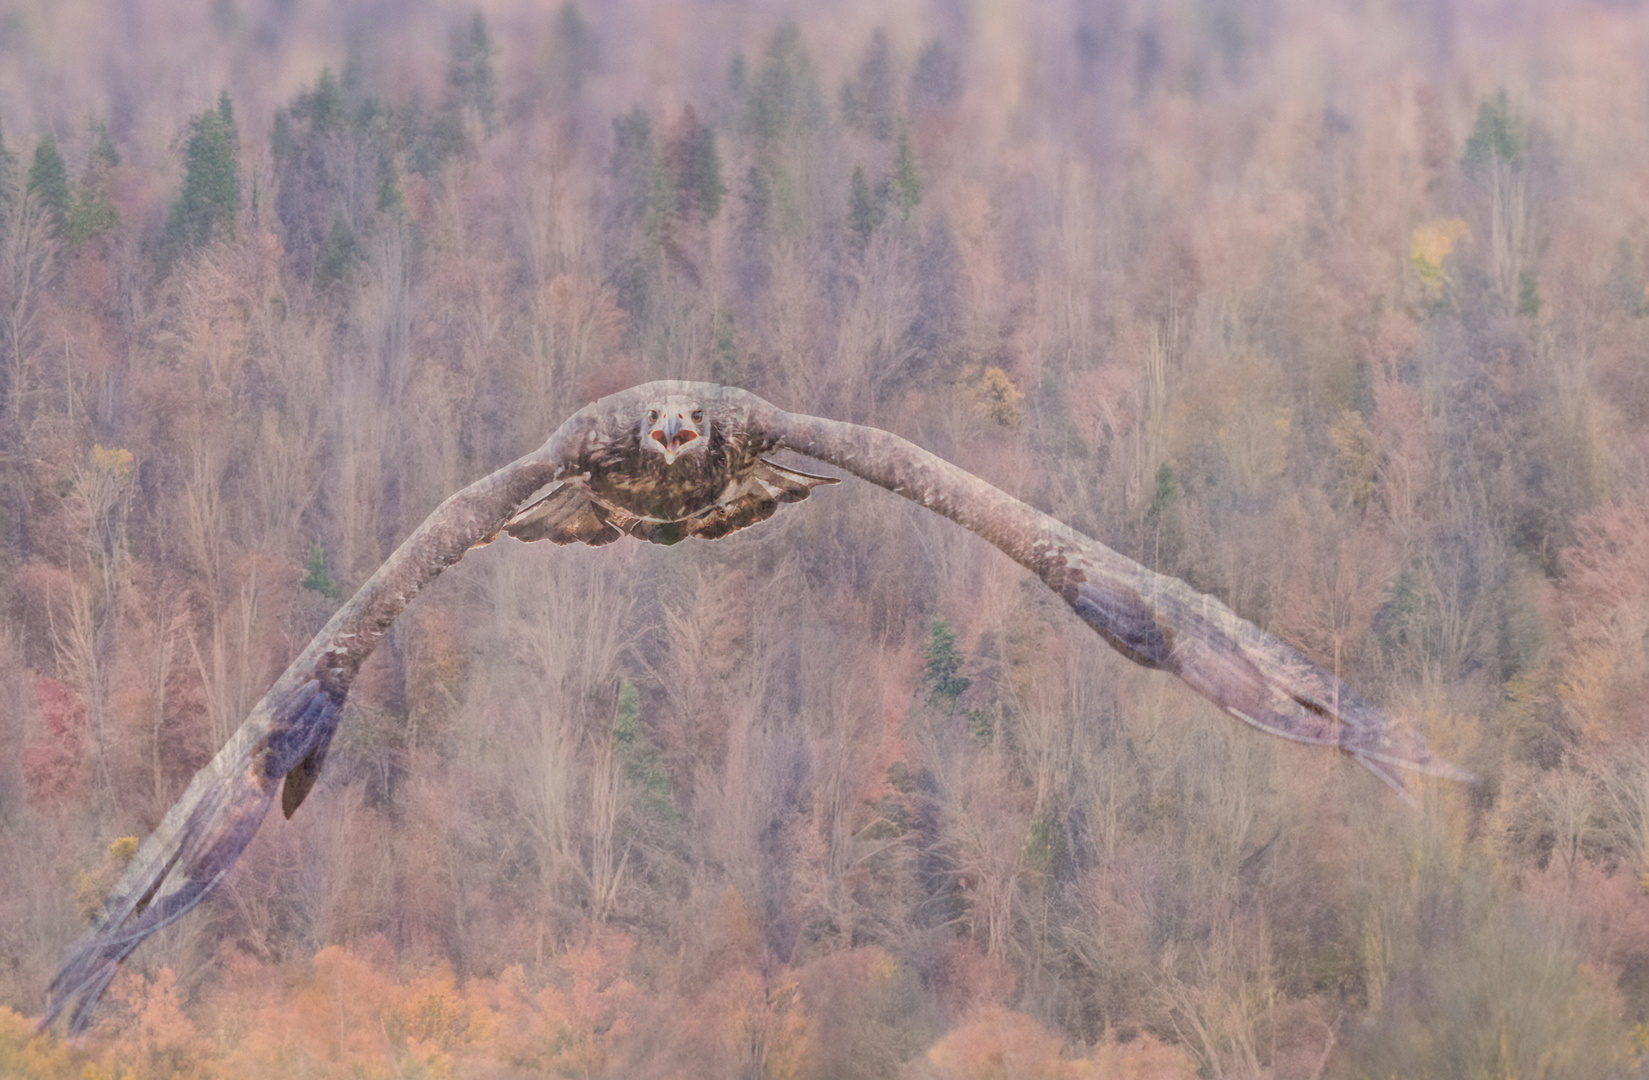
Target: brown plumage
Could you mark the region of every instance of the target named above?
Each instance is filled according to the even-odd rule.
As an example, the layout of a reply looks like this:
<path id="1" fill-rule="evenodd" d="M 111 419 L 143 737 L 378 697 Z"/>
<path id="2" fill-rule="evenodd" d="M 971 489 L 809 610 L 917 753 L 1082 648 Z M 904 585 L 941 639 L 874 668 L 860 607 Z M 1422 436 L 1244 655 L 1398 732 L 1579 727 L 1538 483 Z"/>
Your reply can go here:
<path id="1" fill-rule="evenodd" d="M 813 487 L 840 481 L 787 469 L 761 457 L 777 445 L 768 433 L 753 429 L 730 411 L 722 421 L 719 397 L 704 408 L 697 394 L 663 394 L 648 398 L 642 411 L 603 411 L 580 456 L 583 473 L 558 482 L 547 493 L 512 516 L 503 527 L 511 536 L 524 541 L 548 539 L 561 544 L 580 542 L 594 546 L 609 543 L 626 533 L 656 543 L 671 544 L 690 537 L 715 539 L 769 517 L 779 504 L 804 500 Z"/>
<path id="2" fill-rule="evenodd" d="M 746 391 L 698 383 L 661 381 L 597 400 L 568 419 L 541 448 L 447 498 L 324 627 L 261 700 L 234 736 L 195 777 L 129 866 L 91 929 L 71 946 L 52 985 L 42 1026 L 67 1009 L 71 1031 L 81 1031 L 120 963 L 146 936 L 187 912 L 222 881 L 264 818 L 279 785 L 287 817 L 302 803 L 323 766 L 343 701 L 362 662 L 422 586 L 469 551 L 506 531 L 518 539 L 601 545 L 628 535 L 667 545 L 691 536 L 712 539 L 766 519 L 782 504 L 804 500 L 815 486 L 838 482 L 775 465 L 762 455 L 782 447 L 834 465 L 934 510 L 984 537 L 1044 581 L 1091 627 L 1132 661 L 1172 673 L 1244 723 L 1292 740 L 1340 748 L 1405 796 L 1399 768 L 1469 782 L 1472 775 L 1434 757 L 1417 734 L 1358 697 L 1296 650 L 1178 580 L 1155 573 L 895 435 L 876 429 L 784 412 Z"/>

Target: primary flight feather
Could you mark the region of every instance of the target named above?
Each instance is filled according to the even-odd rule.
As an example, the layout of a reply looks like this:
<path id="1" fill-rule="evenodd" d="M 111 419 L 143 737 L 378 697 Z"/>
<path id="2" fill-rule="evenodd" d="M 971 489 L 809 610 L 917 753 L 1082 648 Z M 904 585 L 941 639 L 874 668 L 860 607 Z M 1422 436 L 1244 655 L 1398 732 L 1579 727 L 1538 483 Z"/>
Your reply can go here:
<path id="1" fill-rule="evenodd" d="M 51 986 L 42 1027 L 67 1010 L 70 1032 L 82 1031 L 119 965 L 147 936 L 189 911 L 222 881 L 262 822 L 280 787 L 283 811 L 289 818 L 311 789 L 323 765 L 350 684 L 382 635 L 423 586 L 470 550 L 506 532 L 518 539 L 602 545 L 628 535 L 663 544 L 720 537 L 770 517 L 781 504 L 805 500 L 813 488 L 839 481 L 782 467 L 763 456 L 782 447 L 839 467 L 936 511 L 979 534 L 1038 576 L 1111 645 L 1139 664 L 1173 673 L 1239 720 L 1278 736 L 1341 749 L 1404 795 L 1401 768 L 1470 783 L 1473 776 L 1433 756 L 1417 734 L 1361 699 L 1300 653 L 1179 580 L 1155 573 L 886 430 L 784 412 L 749 392 L 710 384 L 672 381 L 646 384 L 600 399 L 571 416 L 542 447 L 445 500 L 310 642 L 211 762 L 200 770 L 132 861 L 90 929 L 71 946 Z"/>

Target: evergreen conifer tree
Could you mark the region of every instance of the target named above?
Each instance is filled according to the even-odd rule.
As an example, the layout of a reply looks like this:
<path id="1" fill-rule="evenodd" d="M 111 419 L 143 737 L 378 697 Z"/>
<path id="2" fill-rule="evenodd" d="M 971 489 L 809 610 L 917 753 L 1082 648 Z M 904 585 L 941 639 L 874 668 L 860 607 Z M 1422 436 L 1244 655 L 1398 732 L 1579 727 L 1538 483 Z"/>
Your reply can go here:
<path id="1" fill-rule="evenodd" d="M 12 187 L 16 179 L 16 171 L 18 164 L 18 160 L 15 154 L 8 150 L 4 141 L 3 130 L 0 130 L 0 210 L 4 207 L 12 192 Z"/>
<path id="2" fill-rule="evenodd" d="M 46 207 L 56 228 L 62 233 L 71 205 L 71 194 L 67 171 L 53 135 L 46 133 L 37 143 L 26 184 L 26 191 Z"/>
<path id="3" fill-rule="evenodd" d="M 824 112 L 810 58 L 802 42 L 799 26 L 793 21 L 786 21 L 776 29 L 769 43 L 764 64 L 748 86 L 746 123 L 749 131 L 760 142 L 772 141 L 787 133 L 812 130 L 823 121 Z"/>
<path id="4" fill-rule="evenodd" d="M 118 214 L 108 197 L 109 173 L 121 161 L 104 124 L 98 124 L 95 129 L 96 138 L 83 175 L 76 192 L 65 223 L 65 236 L 72 243 L 81 243 L 115 227 L 119 221 Z"/>
<path id="5" fill-rule="evenodd" d="M 339 214 L 335 217 L 323 243 L 316 265 L 314 280 L 316 289 L 324 291 L 334 285 L 348 283 L 361 256 L 361 246 L 353 230 L 343 215 Z"/>
<path id="6" fill-rule="evenodd" d="M 930 700 L 953 710 L 957 700 L 970 685 L 971 680 L 959 674 L 966 658 L 956 644 L 956 635 L 943 620 L 935 618 L 930 625 L 930 636 L 925 648 L 924 681 L 928 688 Z"/>
<path id="7" fill-rule="evenodd" d="M 6 148 L 2 132 L 0 132 L 0 241 L 5 238 L 12 224 L 12 211 L 21 193 L 18 158 Z"/>
<path id="8" fill-rule="evenodd" d="M 849 126 L 865 131 L 878 140 L 887 141 L 894 135 L 893 68 L 892 52 L 885 30 L 877 29 L 873 35 L 871 43 L 859 67 L 857 79 L 844 85 L 841 96 L 843 116 Z"/>
<path id="9" fill-rule="evenodd" d="M 942 40 L 934 39 L 919 55 L 911 80 L 910 101 L 912 108 L 917 111 L 941 108 L 952 103 L 960 96 L 961 88 L 960 64 L 955 54 L 946 48 Z"/>
<path id="10" fill-rule="evenodd" d="M 901 130 L 898 139 L 892 181 L 892 191 L 894 200 L 900 208 L 902 216 L 907 219 L 912 209 L 919 203 L 922 193 L 922 186 L 911 147 L 908 130 Z"/>
<path id="11" fill-rule="evenodd" d="M 1502 163 L 1514 173 L 1521 171 L 1524 155 L 1524 143 L 1521 119 L 1511 105 L 1506 90 L 1500 89 L 1495 96 L 1481 99 L 1472 133 L 1467 140 L 1461 165 L 1468 175 L 1475 175 L 1494 162 Z"/>
<path id="12" fill-rule="evenodd" d="M 1532 317 L 1538 316 L 1542 302 L 1539 294 L 1536 276 L 1532 268 L 1524 267 L 1519 274 L 1516 314 Z"/>
<path id="13" fill-rule="evenodd" d="M 597 44 L 576 3 L 568 0 L 560 9 L 555 22 L 554 35 L 547 65 L 548 88 L 552 103 L 559 106 L 568 105 L 578 97 L 587 78 L 600 65 Z"/>
<path id="14" fill-rule="evenodd" d="M 656 241 L 662 238 L 665 217 L 671 204 L 669 171 L 662 160 L 653 134 L 651 116 L 637 105 L 629 113 L 614 119 L 615 148 L 611 168 L 620 219 L 637 226 L 648 239 Z"/>
<path id="15" fill-rule="evenodd" d="M 185 152 L 185 178 L 178 202 L 173 207 L 168 227 L 168 245 L 174 252 L 201 246 L 217 235 L 232 232 L 240 205 L 240 184 L 238 160 L 238 132 L 228 94 L 224 92 L 215 108 L 209 109 L 191 119 L 190 133 Z"/>
<path id="16" fill-rule="evenodd" d="M 715 347 L 712 357 L 712 381 L 725 385 L 741 386 L 745 376 L 732 321 L 727 312 L 722 311 L 717 314 L 717 330 Z"/>
<path id="17" fill-rule="evenodd" d="M 106 124 L 99 121 L 95 126 L 96 137 L 91 156 L 91 163 L 102 171 L 114 168 L 120 164 L 121 159 L 113 143 Z"/>
<path id="18" fill-rule="evenodd" d="M 307 575 L 301 583 L 302 588 L 312 590 L 335 601 L 342 596 L 331 578 L 326 563 L 324 552 L 318 542 L 312 542 L 308 553 L 307 564 Z"/>
<path id="19" fill-rule="evenodd" d="M 721 175 L 721 167 L 713 130 L 699 122 L 695 111 L 688 105 L 671 141 L 670 155 L 678 197 L 678 215 L 684 218 L 691 216 L 696 206 L 705 221 L 713 220 L 719 212 L 721 201 L 727 190 Z"/>
<path id="20" fill-rule="evenodd" d="M 885 214 L 885 205 L 871 190 L 862 167 L 855 165 L 850 184 L 850 222 L 854 232 L 865 241 L 882 221 Z"/>
<path id="21" fill-rule="evenodd" d="M 467 32 L 454 36 L 448 78 L 450 101 L 459 109 L 473 107 L 488 134 L 492 133 L 496 99 L 496 90 L 492 60 L 495 51 L 482 14 L 477 10 Z"/>
<path id="22" fill-rule="evenodd" d="M 405 213 L 405 202 L 399 179 L 399 171 L 395 162 L 391 162 L 385 168 L 381 179 L 375 208 L 377 212 L 392 215 L 399 215 Z"/>
<path id="23" fill-rule="evenodd" d="M 688 159 L 686 180 L 706 221 L 712 220 L 718 215 L 722 199 L 727 189 L 722 179 L 720 163 L 713 129 L 707 126 L 699 126 L 691 144 Z"/>
<path id="24" fill-rule="evenodd" d="M 344 96 L 337 79 L 329 67 L 324 67 L 312 91 L 301 93 L 293 107 L 293 113 L 298 117 L 309 121 L 309 136 L 311 140 L 331 134 L 341 133 L 347 127 L 347 112 Z"/>

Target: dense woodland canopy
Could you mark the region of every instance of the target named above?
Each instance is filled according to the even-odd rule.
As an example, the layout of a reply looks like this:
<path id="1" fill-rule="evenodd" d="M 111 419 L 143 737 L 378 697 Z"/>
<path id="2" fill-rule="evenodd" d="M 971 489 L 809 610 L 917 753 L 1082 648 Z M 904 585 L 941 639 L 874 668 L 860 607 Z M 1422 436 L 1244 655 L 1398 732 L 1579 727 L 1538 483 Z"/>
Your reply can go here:
<path id="1" fill-rule="evenodd" d="M 1631 1076 L 1649 1050 L 1649 11 L 1640 4 L 1260 0 L 842 3 L 306 4 L 220 0 L 211 7 L 24 0 L 0 8 L 0 1075 L 31 1077 L 739 1076 L 744 1077 Z M 401 619 L 360 677 L 321 783 L 292 821 L 271 820 L 222 890 L 136 953 L 83 1044 L 29 1036 L 55 964 L 145 833 L 327 615 L 448 492 L 534 447 L 577 405 L 659 376 L 731 382 L 792 408 L 892 428 L 1157 569 L 1187 577 L 1410 720 L 1481 786 L 1428 785 L 1413 810 L 1345 759 L 1246 731 L 1171 679 L 1129 666 L 988 544 L 882 491 L 845 483 L 723 542 L 565 550 L 500 541 L 447 574 Z"/>

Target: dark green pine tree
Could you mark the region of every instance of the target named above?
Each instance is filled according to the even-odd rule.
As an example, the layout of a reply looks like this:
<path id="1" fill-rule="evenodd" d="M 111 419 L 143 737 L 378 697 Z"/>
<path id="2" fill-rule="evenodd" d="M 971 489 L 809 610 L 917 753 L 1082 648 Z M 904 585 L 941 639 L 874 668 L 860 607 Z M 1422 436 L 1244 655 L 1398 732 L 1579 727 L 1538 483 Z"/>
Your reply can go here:
<path id="1" fill-rule="evenodd" d="M 173 254 L 203 245 L 216 236 L 232 233 L 240 205 L 240 182 L 238 164 L 238 132 L 227 92 L 221 94 L 217 106 L 191 119 L 189 137 L 185 153 L 185 179 L 178 202 L 173 206 L 167 232 L 168 244 Z"/>
<path id="2" fill-rule="evenodd" d="M 96 137 L 91 157 L 92 167 L 104 172 L 119 165 L 121 159 L 112 141 L 106 124 L 100 122 L 95 125 Z"/>
<path id="3" fill-rule="evenodd" d="M 640 721 L 641 711 L 639 694 L 632 680 L 624 679 L 620 682 L 615 721 L 612 732 L 614 754 L 622 767 L 625 777 L 636 790 L 640 809 L 645 817 L 659 821 L 670 821 L 675 815 L 670 774 L 664 767 L 657 750 Z"/>
<path id="4" fill-rule="evenodd" d="M 65 234 L 71 243 L 79 244 L 113 228 L 119 223 L 118 214 L 109 199 L 109 172 L 121 161 L 106 128 L 102 123 L 96 125 L 94 145 L 66 221 Z"/>
<path id="5" fill-rule="evenodd" d="M 307 561 L 307 575 L 301 583 L 302 588 L 313 590 L 330 599 L 337 600 L 341 594 L 332 580 L 327 567 L 323 550 L 318 542 L 312 542 Z"/>
<path id="6" fill-rule="evenodd" d="M 467 33 L 454 36 L 448 79 L 451 102 L 459 108 L 473 107 L 489 136 L 493 131 L 493 121 L 496 105 L 496 89 L 492 60 L 495 51 L 482 14 L 477 10 Z"/>
<path id="7" fill-rule="evenodd" d="M 0 215 L 8 208 L 15 194 L 16 171 L 18 166 L 17 157 L 5 146 L 3 131 L 0 131 Z"/>
<path id="8" fill-rule="evenodd" d="M 892 181 L 892 192 L 895 203 L 899 206 L 903 219 L 908 219 L 910 212 L 919 203 L 922 193 L 922 184 L 916 166 L 907 130 L 901 130 L 898 139 Z"/>
<path id="9" fill-rule="evenodd" d="M 857 78 L 843 86 L 841 104 L 844 119 L 850 127 L 865 131 L 877 139 L 886 142 L 894 133 L 894 85 L 892 52 L 885 30 L 877 29 L 859 67 Z"/>
<path id="10" fill-rule="evenodd" d="M 699 126 L 690 147 L 685 178 L 706 221 L 712 220 L 718 215 L 722 200 L 727 190 L 722 178 L 720 162 L 713 129 L 707 126 Z"/>
<path id="11" fill-rule="evenodd" d="M 742 198 L 744 209 L 742 230 L 750 236 L 760 235 L 766 231 L 772 223 L 774 198 L 771 182 L 766 171 L 754 165 L 747 170 Z"/>
<path id="12" fill-rule="evenodd" d="M 1517 314 L 1530 317 L 1538 316 L 1542 302 L 1539 295 L 1536 276 L 1533 269 L 1525 267 L 1519 272 L 1518 293 L 1516 309 Z"/>
<path id="13" fill-rule="evenodd" d="M 1178 495 L 1178 488 L 1171 465 L 1165 462 L 1159 466 L 1156 475 L 1151 511 L 1158 514 L 1166 512 L 1172 505 Z"/>
<path id="14" fill-rule="evenodd" d="M 711 380 L 722 385 L 737 386 L 742 385 L 745 376 L 732 320 L 727 311 L 719 311 L 717 317 L 717 330 L 715 347 L 712 357 Z"/>
<path id="15" fill-rule="evenodd" d="M 556 19 L 550 54 L 546 63 L 547 86 L 551 104 L 564 107 L 577 99 L 587 78 L 598 69 L 600 57 L 597 43 L 574 0 L 567 0 L 560 9 Z"/>
<path id="16" fill-rule="evenodd" d="M 649 114 L 638 105 L 627 114 L 614 118 L 615 149 L 610 167 L 620 220 L 637 228 L 640 234 L 655 242 L 661 240 L 672 202 L 670 169 L 660 154 Z"/>
<path id="17" fill-rule="evenodd" d="M 941 108 L 954 102 L 962 91 L 960 65 L 957 56 L 946 48 L 942 40 L 936 38 L 920 53 L 911 79 L 910 100 L 912 109 L 918 111 Z"/>
<path id="18" fill-rule="evenodd" d="M 299 146 L 288 110 L 283 107 L 275 111 L 272 124 L 271 139 L 271 153 L 277 167 L 289 157 L 296 157 L 299 153 Z"/>
<path id="19" fill-rule="evenodd" d="M 969 687 L 971 680 L 959 674 L 966 658 L 957 646 L 955 634 L 942 619 L 935 618 L 930 625 L 930 636 L 925 648 L 924 681 L 928 688 L 930 701 L 954 710 L 957 700 Z"/>
<path id="20" fill-rule="evenodd" d="M 727 190 L 721 175 L 721 167 L 713 130 L 699 122 L 695 110 L 687 105 L 671 142 L 670 157 L 678 193 L 678 215 L 684 218 L 690 217 L 696 208 L 705 221 L 713 220 L 719 212 L 722 199 Z"/>
<path id="21" fill-rule="evenodd" d="M 850 191 L 850 224 L 855 233 L 863 240 L 867 240 L 884 218 L 886 205 L 872 192 L 861 166 L 856 166 L 852 175 Z"/>
<path id="22" fill-rule="evenodd" d="M 378 213 L 399 216 L 405 213 L 405 202 L 399 179 L 399 168 L 393 160 L 385 169 L 381 180 L 375 209 Z"/>
<path id="23" fill-rule="evenodd" d="M 309 140 L 343 132 L 348 124 L 348 111 L 340 84 L 328 66 L 323 68 L 312 91 L 300 93 L 292 109 L 294 117 L 309 120 Z"/>
<path id="24" fill-rule="evenodd" d="M 613 202 L 608 234 L 614 260 L 612 278 L 617 288 L 619 306 L 632 315 L 645 311 L 661 272 L 672 220 L 680 207 L 680 197 L 667 147 L 661 149 L 648 113 L 638 106 L 613 121 L 615 144 L 610 171 Z"/>
<path id="25" fill-rule="evenodd" d="M 61 234 L 64 230 L 72 202 L 67 170 L 56 144 L 54 136 L 49 133 L 42 136 L 37 144 L 26 182 L 26 191 L 37 199 L 47 210 L 55 227 Z"/>
<path id="26" fill-rule="evenodd" d="M 1467 175 L 1475 175 L 1492 162 L 1504 163 L 1514 174 L 1522 169 L 1524 154 L 1524 142 L 1521 119 L 1511 105 L 1506 91 L 1501 89 L 1492 97 L 1485 97 L 1480 102 L 1472 133 L 1468 138 L 1462 158 L 1462 166 Z"/>
<path id="27" fill-rule="evenodd" d="M 762 67 L 748 83 L 745 123 L 750 133 L 758 142 L 767 143 L 787 134 L 815 130 L 824 120 L 824 110 L 810 58 L 802 43 L 799 27 L 794 20 L 786 20 L 774 31 Z"/>
<path id="28" fill-rule="evenodd" d="M 336 285 L 347 285 L 353 276 L 354 271 L 362 256 L 360 244 L 353 230 L 340 213 L 334 220 L 325 238 L 317 260 L 314 281 L 317 291 L 324 291 Z"/>

